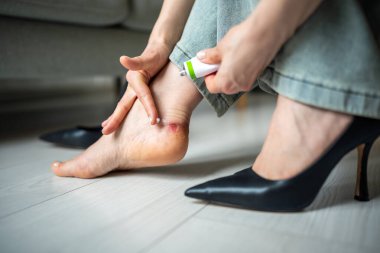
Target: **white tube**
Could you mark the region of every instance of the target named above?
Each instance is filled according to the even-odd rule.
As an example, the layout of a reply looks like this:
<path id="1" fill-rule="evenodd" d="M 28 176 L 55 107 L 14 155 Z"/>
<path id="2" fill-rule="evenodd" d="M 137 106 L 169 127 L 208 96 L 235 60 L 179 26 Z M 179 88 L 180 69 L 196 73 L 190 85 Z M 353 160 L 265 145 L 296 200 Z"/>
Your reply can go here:
<path id="1" fill-rule="evenodd" d="M 180 73 L 181 76 L 185 76 L 185 75 L 194 80 L 195 79 L 208 75 L 215 72 L 219 69 L 220 64 L 206 64 L 202 62 L 196 57 L 195 57 L 191 59 L 190 60 L 183 63 L 184 67 L 184 68 Z"/>

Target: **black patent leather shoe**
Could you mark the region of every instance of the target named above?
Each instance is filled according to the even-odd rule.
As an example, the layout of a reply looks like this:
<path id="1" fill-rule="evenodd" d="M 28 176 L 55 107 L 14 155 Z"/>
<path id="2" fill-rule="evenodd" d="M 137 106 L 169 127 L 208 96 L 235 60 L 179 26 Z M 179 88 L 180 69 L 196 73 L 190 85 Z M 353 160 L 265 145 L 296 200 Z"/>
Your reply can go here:
<path id="1" fill-rule="evenodd" d="M 358 172 L 356 186 L 355 199 L 361 201 L 365 201 L 369 200 L 368 196 L 367 175 L 367 163 L 370 150 L 373 143 L 380 134 L 380 120 L 371 119 L 359 117 L 355 117 L 353 121 L 335 143 L 331 145 L 321 157 L 308 168 L 293 178 L 282 180 L 271 180 L 265 179 L 255 173 L 250 167 L 231 175 L 206 182 L 193 187 L 186 190 L 185 195 L 189 197 L 246 208 L 264 211 L 286 212 L 301 211 L 312 203 L 326 179 L 332 170 L 343 157 L 346 154 L 357 147 L 359 152 Z"/>
<path id="2" fill-rule="evenodd" d="M 54 132 L 47 133 L 40 136 L 40 139 L 45 141 L 64 146 L 72 148 L 87 148 L 98 140 L 102 135 L 102 127 L 89 127 L 79 126 L 75 128 L 59 130 Z"/>

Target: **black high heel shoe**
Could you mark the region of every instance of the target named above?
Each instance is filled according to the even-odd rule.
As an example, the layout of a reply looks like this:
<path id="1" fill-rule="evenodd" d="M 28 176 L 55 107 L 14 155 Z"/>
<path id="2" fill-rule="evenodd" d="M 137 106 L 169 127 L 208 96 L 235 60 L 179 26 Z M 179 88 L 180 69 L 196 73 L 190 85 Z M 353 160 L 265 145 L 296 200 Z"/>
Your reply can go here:
<path id="1" fill-rule="evenodd" d="M 289 212 L 296 211 L 300 211 L 311 204 L 328 176 L 332 170 L 345 154 L 357 147 L 359 151 L 356 192 L 355 193 L 355 199 L 361 201 L 365 201 L 369 200 L 368 196 L 367 175 L 367 163 L 371 146 L 380 134 L 380 120 L 371 119 L 359 117 L 355 117 L 349 126 L 333 145 L 315 162 L 307 169 L 296 176 L 292 178 L 284 180 L 269 180 L 261 177 L 252 171 L 251 167 L 238 172 L 230 176 L 215 179 L 193 187 L 186 190 L 185 195 L 189 197 L 225 204 L 233 205 L 246 208 L 264 211 L 284 211 Z"/>

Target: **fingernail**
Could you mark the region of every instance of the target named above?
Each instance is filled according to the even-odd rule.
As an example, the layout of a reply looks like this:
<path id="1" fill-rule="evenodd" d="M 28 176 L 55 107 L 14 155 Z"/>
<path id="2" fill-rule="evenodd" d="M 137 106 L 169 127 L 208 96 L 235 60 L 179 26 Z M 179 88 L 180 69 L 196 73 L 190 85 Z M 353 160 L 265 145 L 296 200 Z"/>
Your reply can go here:
<path id="1" fill-rule="evenodd" d="M 151 116 L 149 116 L 149 123 L 152 124 L 153 120 Z"/>
<path id="2" fill-rule="evenodd" d="M 160 118 L 157 118 L 156 121 L 157 124 L 159 124 L 161 120 Z"/>
<path id="3" fill-rule="evenodd" d="M 206 56 L 206 52 L 205 51 L 201 51 L 199 52 L 198 52 L 196 56 L 197 56 L 198 60 L 199 58 L 200 60 L 205 58 Z"/>

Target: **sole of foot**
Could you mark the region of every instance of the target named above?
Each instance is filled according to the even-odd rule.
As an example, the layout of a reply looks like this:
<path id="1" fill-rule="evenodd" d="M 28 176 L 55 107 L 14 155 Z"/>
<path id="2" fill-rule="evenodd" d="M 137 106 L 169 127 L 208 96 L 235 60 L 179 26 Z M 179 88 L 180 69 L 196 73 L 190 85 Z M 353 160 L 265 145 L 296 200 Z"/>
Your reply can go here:
<path id="1" fill-rule="evenodd" d="M 202 97 L 193 83 L 189 79 L 179 76 L 179 69 L 170 62 L 153 80 L 150 87 L 160 116 L 162 120 L 158 125 L 151 125 L 149 120 L 141 103 L 137 100 L 117 131 L 109 135 L 104 135 L 95 143 L 77 157 L 69 161 L 52 163 L 51 167 L 56 176 L 86 178 L 92 178 L 104 175 L 113 170 L 120 169 L 136 169 L 146 167 L 162 166 L 175 163 L 183 158 L 187 150 L 188 144 L 189 123 L 192 112 L 202 99 Z"/>

